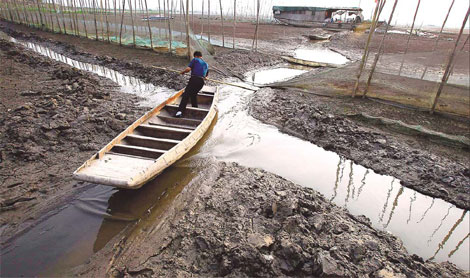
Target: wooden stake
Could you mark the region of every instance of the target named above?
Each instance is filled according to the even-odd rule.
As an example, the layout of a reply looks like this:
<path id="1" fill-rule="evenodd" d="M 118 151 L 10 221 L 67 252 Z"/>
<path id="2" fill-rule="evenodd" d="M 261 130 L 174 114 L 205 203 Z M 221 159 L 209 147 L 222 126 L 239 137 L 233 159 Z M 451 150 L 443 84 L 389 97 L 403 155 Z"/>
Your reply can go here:
<path id="1" fill-rule="evenodd" d="M 211 42 L 211 33 L 210 30 L 211 32 L 210 28 L 211 30 L 210 26 L 211 28 L 210 19 L 211 14 L 210 7 L 210 1 L 212 0 L 208 0 L 208 40 L 210 44 Z"/>
<path id="2" fill-rule="evenodd" d="M 124 17 L 125 8 L 125 4 L 126 0 L 123 0 L 123 5 L 121 17 L 120 31 L 119 36 L 119 45 L 122 45 L 122 33 Z"/>
<path id="3" fill-rule="evenodd" d="M 150 24 L 150 19 L 148 9 L 147 0 L 145 0 L 145 6 L 147 18 L 149 32 L 150 38 L 150 43 L 152 50 L 153 48 L 153 41 L 152 32 Z"/>
<path id="4" fill-rule="evenodd" d="M 95 40 L 98 41 L 98 30 L 96 16 L 96 9 L 95 0 L 92 0 L 93 10 L 94 25 L 95 29 L 95 36 L 96 36 Z"/>
<path id="5" fill-rule="evenodd" d="M 451 10 L 454 4 L 455 0 L 452 0 L 452 1 L 446 16 L 444 20 L 437 38 L 436 39 L 435 43 L 433 47 L 432 52 L 433 53 L 435 52 L 439 41 L 442 33 L 447 21 Z M 424 79 L 424 77 L 427 71 L 428 67 L 427 65 L 426 65 L 421 77 L 421 79 Z"/>
<path id="6" fill-rule="evenodd" d="M 83 1 L 82 0 L 78 0 L 79 2 L 79 4 L 81 8 L 82 17 L 84 29 L 86 38 L 88 38 L 88 33 L 86 25 L 86 21 L 85 12 L 83 5 Z"/>
<path id="7" fill-rule="evenodd" d="M 235 42 L 236 26 L 236 0 L 234 0 L 234 9 L 233 16 L 234 14 L 233 25 L 233 40 L 232 45 L 233 43 L 233 49 L 235 49 Z"/>
<path id="8" fill-rule="evenodd" d="M 372 78 L 381 53 L 384 47 L 384 44 L 385 40 L 389 27 L 391 24 L 392 20 L 398 1 L 399 0 L 395 0 L 394 5 L 389 18 L 388 24 L 387 24 L 385 32 L 380 43 L 379 49 L 376 55 L 370 72 L 366 86 L 363 96 L 364 99 L 365 97 L 368 92 L 369 87 L 371 83 Z"/>
<path id="9" fill-rule="evenodd" d="M 43 29 L 44 29 L 44 24 L 42 15 L 41 10 L 39 3 L 39 0 L 36 0 L 38 11 L 40 19 L 40 28 Z"/>
<path id="10" fill-rule="evenodd" d="M 223 13 L 222 4 L 222 0 L 219 0 L 220 8 L 221 21 L 222 27 L 222 37 L 223 47 L 225 47 L 224 32 L 224 24 Z"/>
<path id="11" fill-rule="evenodd" d="M 373 15 L 369 33 L 364 52 L 356 77 L 356 80 L 354 88 L 352 93 L 352 97 L 354 98 L 357 92 L 359 85 L 360 78 L 366 62 L 368 55 L 368 51 L 372 36 L 375 31 L 376 23 L 378 20 L 378 13 L 381 6 L 382 0 L 378 0 L 374 11 L 374 15 Z"/>
<path id="12" fill-rule="evenodd" d="M 258 0 L 257 3 L 257 10 L 256 21 L 256 25 L 254 37 L 252 44 L 252 50 L 257 50 L 257 42 L 258 36 L 259 20 L 260 2 L 260 0 Z"/>
<path id="13" fill-rule="evenodd" d="M 108 11 L 108 0 L 104 0 L 105 6 L 105 14 L 106 26 L 107 40 L 109 44 L 110 41 L 109 28 L 108 15 L 107 17 Z"/>
<path id="14" fill-rule="evenodd" d="M 172 50 L 172 38 L 171 21 L 173 5 L 173 1 L 171 1 L 172 5 L 170 9 L 170 0 L 166 0 L 168 1 L 167 4 L 169 10 L 168 15 L 168 21 L 169 39 L 169 52 L 171 56 Z"/>
<path id="15" fill-rule="evenodd" d="M 192 57 L 191 49 L 190 40 L 190 33 L 189 10 L 189 0 L 186 0 L 186 36 L 187 50 L 187 54 L 190 61 Z"/>
<path id="16" fill-rule="evenodd" d="M 415 22 L 419 8 L 421 0 L 418 0 L 418 3 L 415 12 L 411 28 L 410 33 L 408 37 L 406 46 L 405 51 L 402 58 L 401 64 L 400 66 L 398 75 L 399 75 L 400 77 L 403 66 L 405 58 L 406 55 L 408 50 L 409 46 L 410 39 L 412 35 Z"/>
<path id="17" fill-rule="evenodd" d="M 132 0 L 129 0 L 129 6 L 131 18 L 132 29 L 133 39 L 133 46 L 136 47 L 135 31 L 134 24 L 134 18 L 132 8 Z"/>
<path id="18" fill-rule="evenodd" d="M 447 82 L 449 76 L 450 70 L 451 65 L 452 65 L 456 50 L 466 24 L 469 17 L 470 11 L 470 6 L 468 9 L 462 25 L 457 39 L 455 43 L 454 47 L 449 57 L 445 72 L 444 73 L 443 77 L 435 96 L 434 99 L 430 112 L 430 114 L 433 114 L 439 97 L 441 93 L 443 88 Z"/>
<path id="19" fill-rule="evenodd" d="M 201 25 L 201 31 L 200 38 L 202 39 L 204 28 L 204 0 L 202 0 L 202 10 Z"/>

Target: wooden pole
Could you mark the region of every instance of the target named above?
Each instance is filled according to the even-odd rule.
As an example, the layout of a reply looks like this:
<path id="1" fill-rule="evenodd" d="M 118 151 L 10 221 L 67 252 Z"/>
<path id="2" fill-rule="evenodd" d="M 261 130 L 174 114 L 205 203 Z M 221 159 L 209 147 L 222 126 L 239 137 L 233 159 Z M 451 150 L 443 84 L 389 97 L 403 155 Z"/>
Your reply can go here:
<path id="1" fill-rule="evenodd" d="M 257 40 L 258 36 L 259 20 L 260 2 L 260 0 L 257 1 L 257 6 L 256 23 L 255 32 L 252 44 L 252 50 L 257 50 Z"/>
<path id="2" fill-rule="evenodd" d="M 96 16 L 96 9 L 95 0 L 92 0 L 92 2 L 93 10 L 92 8 L 94 21 L 95 33 L 95 40 L 98 41 L 98 30 Z"/>
<path id="3" fill-rule="evenodd" d="M 60 22 L 58 14 L 55 3 L 55 0 L 52 0 L 52 3 L 55 15 L 56 15 L 57 25 L 58 23 L 59 32 L 62 33 L 61 22 Z"/>
<path id="4" fill-rule="evenodd" d="M 147 17 L 148 27 L 150 39 L 150 45 L 153 50 L 153 41 L 152 32 L 150 24 L 150 19 L 148 9 L 147 0 L 145 0 L 145 8 Z"/>
<path id="5" fill-rule="evenodd" d="M 376 23 L 378 20 L 378 14 L 382 1 L 383 0 L 378 0 L 374 11 L 374 15 L 373 15 L 369 33 L 365 48 L 361 62 L 356 76 L 356 80 L 354 88 L 352 93 L 352 97 L 354 98 L 358 90 L 360 78 L 362 74 L 362 72 L 366 63 L 369 47 L 373 34 L 375 31 Z"/>
<path id="6" fill-rule="evenodd" d="M 380 43 L 379 49 L 376 55 L 370 72 L 366 86 L 363 96 L 364 99 L 365 97 L 368 92 L 369 87 L 371 83 L 372 78 L 381 53 L 384 47 L 384 44 L 385 40 L 389 27 L 391 24 L 393 17 L 398 1 L 399 0 L 395 0 L 386 28 L 385 32 Z"/>
<path id="7" fill-rule="evenodd" d="M 436 39 L 435 43 L 433 47 L 432 52 L 433 53 L 436 51 L 438 43 L 440 39 L 442 33 L 447 21 L 452 8 L 454 4 L 455 0 L 452 0 L 451 4 L 444 20 L 437 38 Z M 421 77 L 421 79 L 424 79 L 424 77 L 427 71 L 428 67 L 427 65 L 426 65 Z"/>
<path id="8" fill-rule="evenodd" d="M 116 40 L 117 38 L 118 29 L 117 16 L 117 0 L 113 0 L 114 19 L 114 36 Z"/>
<path id="9" fill-rule="evenodd" d="M 202 10 L 201 25 L 201 31 L 200 38 L 202 39 L 204 28 L 204 0 L 202 0 Z"/>
<path id="10" fill-rule="evenodd" d="M 236 26 L 236 0 L 234 0 L 234 9 L 233 13 L 234 17 L 233 22 L 233 40 L 232 45 L 233 43 L 233 49 L 235 49 L 235 42 Z"/>
<path id="11" fill-rule="evenodd" d="M 186 0 L 186 36 L 187 50 L 187 54 L 190 61 L 192 57 L 190 39 L 190 33 L 189 10 L 189 0 Z"/>
<path id="12" fill-rule="evenodd" d="M 24 13 L 26 18 L 26 23 L 27 21 L 28 26 L 31 26 L 32 20 L 30 20 L 30 16 L 28 11 L 27 10 L 26 0 L 24 0 L 22 1 Z"/>
<path id="13" fill-rule="evenodd" d="M 210 1 L 212 0 L 208 0 L 208 40 L 210 44 L 211 42 L 211 31 L 210 33 L 211 29 L 210 18 L 211 14 L 210 7 Z"/>
<path id="14" fill-rule="evenodd" d="M 108 15 L 107 17 L 108 13 L 108 0 L 104 0 L 105 8 L 105 14 L 106 26 L 107 40 L 109 44 L 110 41 L 109 28 Z"/>
<path id="15" fill-rule="evenodd" d="M 222 27 L 222 37 L 223 47 L 225 47 L 224 32 L 224 22 L 223 15 L 222 0 L 219 0 L 220 8 L 221 23 Z"/>
<path id="16" fill-rule="evenodd" d="M 78 0 L 79 2 L 80 7 L 81 5 L 81 9 L 83 24 L 86 38 L 88 38 L 88 33 L 86 25 L 86 23 L 85 10 L 83 6 L 83 2 L 82 0 Z"/>
<path id="17" fill-rule="evenodd" d="M 401 64 L 400 66 L 398 75 L 399 75 L 400 77 L 403 66 L 406 55 L 409 47 L 409 43 L 412 35 L 415 22 L 419 8 L 421 0 L 418 0 L 418 3 L 415 12 L 411 28 L 410 33 L 408 37 L 406 46 L 405 51 L 402 58 Z"/>
<path id="18" fill-rule="evenodd" d="M 73 12 L 73 17 L 75 21 L 75 25 L 76 33 L 77 36 L 80 36 L 79 21 L 77 10 L 78 10 L 76 6 L 76 1 L 74 0 L 70 0 Z"/>
<path id="19" fill-rule="evenodd" d="M 126 0 L 123 0 L 123 4 L 121 16 L 121 20 L 119 36 L 119 45 L 122 45 L 122 33 L 124 17 L 125 8 L 125 4 Z"/>
<path id="20" fill-rule="evenodd" d="M 132 7 L 132 0 L 129 0 L 129 6 L 131 18 L 132 29 L 133 39 L 133 46 L 136 47 L 135 30 L 134 23 L 134 19 Z"/>
<path id="21" fill-rule="evenodd" d="M 169 39 L 169 52 L 171 56 L 172 50 L 172 36 L 171 23 L 172 11 L 173 5 L 173 1 L 171 1 L 172 5 L 170 8 L 170 4 L 169 0 L 166 1 L 168 1 L 167 4 L 169 10 L 168 13 L 168 21 Z"/>
<path id="22" fill-rule="evenodd" d="M 36 0 L 38 11 L 40 19 L 40 28 L 43 29 L 44 29 L 44 24 L 42 15 L 41 10 L 39 3 L 39 0 Z"/>
<path id="23" fill-rule="evenodd" d="M 434 98 L 432 106 L 429 114 L 433 114 L 439 97 L 448 79 L 450 71 L 458 44 L 461 38 L 463 31 L 465 28 L 470 12 L 470 6 L 468 9 L 462 25 L 458 36 L 455 43 L 454 47 L 448 59 L 448 62 L 441 82 Z"/>
<path id="24" fill-rule="evenodd" d="M 61 13 L 62 22 L 63 26 L 64 34 L 67 34 L 65 19 L 64 7 L 63 2 L 62 0 L 58 0 L 59 9 Z"/>

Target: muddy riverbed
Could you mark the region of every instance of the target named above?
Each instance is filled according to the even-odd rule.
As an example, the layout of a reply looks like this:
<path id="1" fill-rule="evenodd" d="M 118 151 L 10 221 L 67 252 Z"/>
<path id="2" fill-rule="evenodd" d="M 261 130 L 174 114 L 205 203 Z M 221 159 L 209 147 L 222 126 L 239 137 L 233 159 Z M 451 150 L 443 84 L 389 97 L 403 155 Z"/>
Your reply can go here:
<path id="1" fill-rule="evenodd" d="M 107 272 L 114 275 L 146 276 L 171 274 L 208 276 L 300 275 L 334 275 L 348 277 L 369 274 L 381 277 L 418 274 L 427 277 L 457 277 L 465 275 L 451 264 L 437 264 L 407 253 L 400 240 L 375 228 L 370 220 L 336 206 L 313 190 L 304 188 L 265 171 L 246 167 L 268 168 L 261 165 L 251 165 L 243 160 L 243 149 L 256 144 L 266 134 L 253 132 L 241 139 L 242 145 L 226 136 L 237 138 L 231 126 L 241 123 L 240 119 L 233 120 L 221 113 L 213 131 L 197 150 L 152 185 L 145 195 L 105 190 L 96 185 L 72 182 L 70 175 L 75 168 L 146 109 L 135 105 L 143 100 L 123 91 L 115 82 L 58 63 L 10 43 L 2 42 L 2 54 L 11 65 L 2 71 L 3 87 L 2 102 L 7 108 L 2 132 L 2 174 L 5 178 L 1 191 L 13 195 L 1 201 L 5 221 L 2 225 L 2 240 L 20 236 L 19 232 L 29 224 L 48 223 L 36 220 L 64 204 L 79 208 L 87 202 L 86 209 L 94 202 L 93 215 L 100 215 L 90 232 L 87 241 L 74 241 L 75 246 L 83 245 L 97 233 L 98 237 L 87 253 L 78 255 L 83 249 L 74 249 L 47 274 L 69 272 L 70 267 L 87 262 L 71 272 L 76 275 L 103 275 Z M 423 177 L 405 172 L 395 157 L 396 153 L 404 158 L 411 148 L 417 149 L 408 164 L 416 172 L 430 170 L 428 153 L 428 141 L 409 142 L 409 137 L 398 137 L 391 132 L 360 125 L 322 103 L 312 108 L 319 116 L 310 121 L 305 118 L 312 99 L 297 99 L 295 93 L 263 89 L 245 100 L 233 100 L 251 108 L 251 114 L 265 122 L 279 126 L 280 130 L 310 141 L 340 154 L 380 173 L 395 176 L 406 186 L 420 188 Z M 185 79 L 153 69 L 144 61 L 124 62 L 117 51 L 110 56 L 89 54 L 85 47 L 78 49 L 63 42 L 59 43 L 19 32 L 18 38 L 36 42 L 75 60 L 103 66 L 152 85 L 178 89 Z M 444 169 L 452 165 L 451 186 L 443 182 L 439 172 L 426 176 L 432 188 L 419 190 L 427 195 L 440 197 L 462 208 L 469 204 L 465 194 L 466 170 L 458 167 L 467 162 L 462 154 L 452 161 L 452 155 L 458 153 L 450 148 L 430 156 Z M 249 69 L 279 64 L 279 59 L 249 52 L 223 50 L 214 60 L 232 70 L 228 73 L 241 77 Z M 371 152 L 370 145 L 381 154 L 388 167 L 378 168 L 359 159 Z M 149 196 L 143 205 L 129 211 L 119 209 L 117 203 L 132 195 L 135 203 L 140 203 L 144 195 Z M 344 141 L 358 134 L 364 135 L 358 139 L 368 141 L 364 148 Z M 57 223 L 43 227 L 35 233 L 51 234 L 50 229 L 61 231 Z M 165 56 L 162 61 L 176 68 L 184 65 L 185 61 L 175 59 L 174 65 Z M 455 240 L 456 250 L 449 249 L 453 255 L 468 239 L 463 230 L 462 244 Z M 62 209 L 53 220 L 58 221 L 67 214 Z M 393 145 L 394 154 L 390 155 L 384 141 Z M 44 98 L 53 98 L 58 105 L 45 103 Z M 177 179 L 183 168 L 188 170 L 181 181 Z M 282 108 L 279 114 L 272 115 L 273 107 Z M 230 163 L 237 160 L 237 153 L 243 166 Z M 469 214 L 463 211 L 464 227 Z M 79 116 L 84 113 L 92 113 L 86 119 Z M 23 126 L 30 127 L 32 132 L 22 131 Z M 46 122 L 49 118 L 62 120 L 56 122 Z M 27 88 L 33 92 L 24 93 L 21 88 Z M 446 199 L 440 187 L 449 193 Z M 93 201 L 90 194 L 101 196 Z M 303 186 L 303 181 L 289 177 Z M 224 77 L 223 73 L 215 73 L 218 78 Z M 309 132 L 300 128 L 298 120 Z M 340 128 L 347 131 L 342 138 Z M 304 133 L 315 135 L 316 141 Z M 31 76 L 27 83 L 22 76 Z M 410 145 L 400 144 L 403 139 Z M 331 144 L 322 143 L 333 139 Z"/>

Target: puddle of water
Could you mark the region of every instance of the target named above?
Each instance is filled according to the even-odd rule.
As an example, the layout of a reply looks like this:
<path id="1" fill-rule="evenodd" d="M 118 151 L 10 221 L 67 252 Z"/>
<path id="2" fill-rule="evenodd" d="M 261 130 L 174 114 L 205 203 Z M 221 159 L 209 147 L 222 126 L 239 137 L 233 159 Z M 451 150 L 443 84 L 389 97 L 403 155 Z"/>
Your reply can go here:
<path id="1" fill-rule="evenodd" d="M 290 68 L 277 68 L 273 69 L 270 69 L 258 71 L 251 73 L 246 75 L 251 77 L 248 79 L 255 84 L 259 85 L 263 85 L 270 84 L 276 82 L 286 81 L 287 80 L 307 72 L 307 70 L 294 69 Z"/>
<path id="2" fill-rule="evenodd" d="M 322 63 L 334 64 L 339 65 L 345 64 L 350 61 L 344 56 L 336 52 L 323 48 L 319 48 L 315 49 L 299 49 L 295 50 L 294 54 L 294 58 L 315 62 Z"/>
<path id="3" fill-rule="evenodd" d="M 339 206 L 343 206 L 356 215 L 364 215 L 371 219 L 374 227 L 388 231 L 402 239 L 408 251 L 419 255 L 426 259 L 433 258 L 437 261 L 450 261 L 464 269 L 469 269 L 469 213 L 442 200 L 429 197 L 400 185 L 400 181 L 390 176 L 379 175 L 374 172 L 308 142 L 279 132 L 277 128 L 260 122 L 248 115 L 247 107 L 252 93 L 241 89 L 225 87 L 221 89 L 219 118 L 212 134 L 198 156 L 214 156 L 219 160 L 238 163 L 244 166 L 260 168 L 279 175 L 300 185 L 315 189 Z"/>

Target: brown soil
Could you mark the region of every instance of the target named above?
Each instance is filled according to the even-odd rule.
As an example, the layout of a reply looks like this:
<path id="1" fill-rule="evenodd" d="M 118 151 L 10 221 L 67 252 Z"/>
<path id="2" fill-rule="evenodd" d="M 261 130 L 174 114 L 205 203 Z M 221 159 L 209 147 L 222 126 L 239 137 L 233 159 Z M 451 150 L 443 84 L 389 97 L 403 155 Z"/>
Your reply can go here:
<path id="1" fill-rule="evenodd" d="M 17 233 L 35 220 L 75 195 L 81 188 L 77 188 L 77 183 L 71 179 L 72 172 L 96 151 L 105 142 L 111 139 L 120 131 L 135 120 L 144 110 L 135 106 L 137 98 L 117 92 L 114 83 L 50 60 L 11 43 L 1 40 L 0 57 L 5 66 L 0 73 L 1 132 L 1 185 L 2 237 L 7 238 Z"/>

